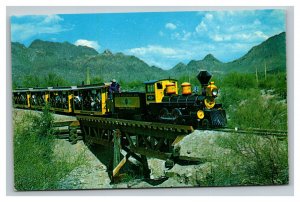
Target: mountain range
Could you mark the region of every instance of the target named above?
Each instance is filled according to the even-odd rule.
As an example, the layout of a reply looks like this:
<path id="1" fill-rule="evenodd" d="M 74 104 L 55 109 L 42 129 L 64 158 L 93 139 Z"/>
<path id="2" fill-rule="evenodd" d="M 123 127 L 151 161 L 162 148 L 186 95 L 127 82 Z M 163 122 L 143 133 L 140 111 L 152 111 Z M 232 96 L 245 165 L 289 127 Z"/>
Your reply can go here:
<path id="1" fill-rule="evenodd" d="M 267 71 L 286 71 L 286 34 L 283 32 L 269 38 L 260 44 L 251 48 L 245 55 L 238 59 L 230 62 L 224 63 L 217 59 L 211 54 L 206 55 L 202 60 L 191 60 L 188 64 L 179 63 L 169 70 L 164 70 L 155 66 L 150 66 L 139 58 L 121 53 L 114 53 L 106 49 L 103 53 L 99 53 L 95 50 L 91 48 L 83 46 L 76 46 L 68 42 L 61 43 L 38 40 L 34 41 L 27 47 L 17 42 L 11 42 L 12 68 L 12 79 L 20 85 L 26 75 L 37 75 L 42 78 L 50 73 L 54 73 L 63 78 L 74 85 L 78 84 L 85 79 L 88 67 L 92 78 L 97 77 L 104 81 L 108 81 L 113 78 L 123 82 L 136 81 L 141 81 L 171 77 L 176 78 L 186 75 L 196 75 L 200 70 L 204 69 L 216 74 L 225 74 L 229 72 L 246 72 L 253 73 L 257 71 L 262 73 L 267 67 Z"/>

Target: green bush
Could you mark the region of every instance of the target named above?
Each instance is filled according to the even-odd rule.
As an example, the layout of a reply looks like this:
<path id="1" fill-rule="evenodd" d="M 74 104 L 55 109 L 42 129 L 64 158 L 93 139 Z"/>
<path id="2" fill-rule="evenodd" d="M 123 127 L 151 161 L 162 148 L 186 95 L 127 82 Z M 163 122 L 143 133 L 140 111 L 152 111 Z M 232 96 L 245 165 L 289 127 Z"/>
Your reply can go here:
<path id="1" fill-rule="evenodd" d="M 259 97 L 261 96 L 259 91 L 258 90 L 253 88 L 247 89 L 242 89 L 230 87 L 222 87 L 220 90 L 220 95 L 217 99 L 219 103 L 222 103 L 225 109 L 229 109 L 231 107 L 236 109 L 238 108 L 240 103 L 250 98 L 254 98 Z"/>
<path id="2" fill-rule="evenodd" d="M 274 90 L 274 94 L 276 94 L 278 95 L 280 99 L 286 99 L 287 95 L 287 86 L 286 77 L 286 73 L 278 73 L 274 74 L 268 74 L 266 79 L 260 79 L 259 82 L 259 88 L 261 89 L 270 90 Z"/>
<path id="3" fill-rule="evenodd" d="M 255 74 L 249 74 L 243 73 L 245 74 L 233 72 L 235 73 L 230 73 L 226 75 L 223 79 L 222 84 L 222 88 L 224 84 L 224 86 L 231 87 L 239 89 L 244 89 L 257 88 L 257 84 L 255 76 Z"/>
<path id="4" fill-rule="evenodd" d="M 234 110 L 234 113 L 231 114 L 231 122 L 233 126 L 237 126 L 243 128 L 257 128 L 268 129 L 287 130 L 287 106 L 285 103 L 279 102 L 274 99 L 269 99 L 267 100 L 261 97 L 253 97 L 255 98 L 250 98 L 239 104 L 237 109 Z"/>
<path id="5" fill-rule="evenodd" d="M 19 191 L 36 190 L 50 190 L 57 189 L 59 180 L 71 171 L 76 167 L 84 163 L 83 158 L 79 157 L 73 161 L 69 161 L 70 158 L 66 154 L 65 158 L 59 159 L 55 158 L 53 150 L 55 145 L 55 140 L 53 134 L 53 127 L 52 129 L 53 118 L 52 114 L 45 108 L 44 112 L 38 115 L 29 114 L 25 114 L 23 118 L 19 119 L 14 119 L 14 183 L 15 189 Z"/>
<path id="6" fill-rule="evenodd" d="M 217 99 L 217 102 L 222 103 L 227 114 L 229 127 L 256 128 L 287 130 L 287 106 L 285 101 L 286 95 L 286 84 L 285 73 L 269 74 L 266 80 L 260 79 L 258 85 L 256 85 L 255 75 L 251 74 L 232 73 L 224 76 L 220 80 L 220 95 Z M 266 95 L 261 95 L 263 91 Z"/>
<path id="7" fill-rule="evenodd" d="M 265 185 L 288 184 L 289 180 L 288 169 L 288 151 L 287 140 L 279 140 L 275 137 L 264 138 L 254 135 L 249 135 L 234 134 L 226 136 L 220 137 L 219 138 L 216 143 L 221 147 L 232 151 L 222 155 L 214 162 L 214 164 L 212 175 L 213 180 L 209 180 L 216 186 L 237 185 Z"/>

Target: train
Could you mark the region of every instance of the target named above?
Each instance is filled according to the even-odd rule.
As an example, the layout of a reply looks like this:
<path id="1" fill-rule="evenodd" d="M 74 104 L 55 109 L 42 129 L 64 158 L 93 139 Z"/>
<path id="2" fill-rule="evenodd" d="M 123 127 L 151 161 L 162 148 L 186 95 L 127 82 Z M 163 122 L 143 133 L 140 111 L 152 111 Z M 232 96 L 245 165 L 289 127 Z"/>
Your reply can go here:
<path id="1" fill-rule="evenodd" d="M 51 111 L 71 115 L 81 115 L 100 116 L 110 118 L 124 119 L 168 123 L 182 125 L 191 125 L 196 128 L 216 128 L 223 127 L 227 124 L 226 113 L 221 103 L 215 103 L 219 93 L 219 89 L 211 79 L 212 75 L 206 71 L 200 71 L 197 77 L 201 85 L 201 89 L 194 93 L 190 83 L 186 82 L 181 84 L 181 93 L 179 93 L 178 80 L 169 78 L 165 79 L 148 81 L 144 82 L 145 90 L 144 92 L 131 91 L 127 92 L 123 92 L 112 90 L 112 82 L 90 85 L 63 87 L 31 88 L 21 88 L 13 90 L 13 107 L 34 110 L 42 110 L 47 103 Z"/>

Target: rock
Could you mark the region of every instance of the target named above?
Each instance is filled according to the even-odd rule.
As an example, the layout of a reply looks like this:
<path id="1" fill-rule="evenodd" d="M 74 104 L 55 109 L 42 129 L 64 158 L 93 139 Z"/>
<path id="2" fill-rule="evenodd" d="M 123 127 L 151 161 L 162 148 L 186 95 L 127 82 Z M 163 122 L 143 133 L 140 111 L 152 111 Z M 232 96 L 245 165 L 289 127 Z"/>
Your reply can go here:
<path id="1" fill-rule="evenodd" d="M 152 188 L 153 186 L 148 183 L 144 181 L 142 181 L 136 184 L 132 183 L 134 184 L 130 184 L 129 183 L 128 188 Z"/>
<path id="2" fill-rule="evenodd" d="M 173 180 L 177 181 L 178 182 L 173 185 L 188 186 L 201 186 L 201 184 L 205 182 L 206 178 L 211 174 L 211 163 L 203 163 L 205 164 L 196 165 L 192 165 L 184 166 L 176 164 L 173 168 L 167 171 L 166 172 L 166 176 Z M 170 184 L 170 182 L 167 183 Z"/>
<path id="3" fill-rule="evenodd" d="M 181 182 L 180 182 L 173 178 L 169 178 L 169 179 L 165 181 L 161 184 L 155 187 L 168 187 L 166 188 L 175 187 L 188 187 L 193 185 L 187 185 Z"/>
<path id="4" fill-rule="evenodd" d="M 211 161 L 215 159 L 215 154 L 225 153 L 229 152 L 226 149 L 219 147 L 216 143 L 217 138 L 221 136 L 227 135 L 229 135 L 221 132 L 209 131 L 203 131 L 195 130 L 195 131 L 182 139 L 179 143 L 175 144 L 174 149 L 178 151 L 179 151 L 179 156 L 183 159 L 198 159 L 202 161 L 202 162 Z"/>
<path id="5" fill-rule="evenodd" d="M 150 175 L 150 179 L 158 179 L 164 177 L 165 177 L 165 169 L 166 171 L 165 165 L 165 161 L 163 160 L 153 158 L 149 158 L 148 160 L 147 158 L 149 168 L 151 171 Z"/>

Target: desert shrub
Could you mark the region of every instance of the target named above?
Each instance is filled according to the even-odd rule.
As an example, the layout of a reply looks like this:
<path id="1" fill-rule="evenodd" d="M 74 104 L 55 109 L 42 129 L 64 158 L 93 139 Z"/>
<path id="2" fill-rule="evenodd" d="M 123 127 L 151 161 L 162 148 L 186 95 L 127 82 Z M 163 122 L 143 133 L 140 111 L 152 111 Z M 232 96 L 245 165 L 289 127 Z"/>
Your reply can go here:
<path id="1" fill-rule="evenodd" d="M 36 87 L 41 86 L 42 83 L 41 79 L 36 75 L 30 74 L 28 75 L 27 75 L 23 77 L 21 87 Z"/>
<path id="2" fill-rule="evenodd" d="M 145 84 L 144 86 L 143 82 L 139 81 L 132 81 L 130 82 L 125 83 L 123 82 L 119 85 L 121 85 L 121 91 L 141 91 L 141 92 L 145 91 Z"/>
<path id="3" fill-rule="evenodd" d="M 14 119 L 14 139 L 13 143 L 14 147 L 14 183 L 15 189 L 19 191 L 36 190 L 50 190 L 57 189 L 59 180 L 76 167 L 84 163 L 81 157 L 71 162 L 67 156 L 61 159 L 55 159 L 53 148 L 54 150 L 55 140 L 52 131 L 53 116 L 46 108 L 43 113 L 36 115 L 30 113 L 24 115 L 24 117 L 20 119 Z"/>
<path id="4" fill-rule="evenodd" d="M 234 72 L 235 73 L 230 73 L 225 76 L 222 80 L 222 86 L 233 87 L 233 88 L 244 89 L 257 88 L 257 84 L 255 76 L 255 74 L 238 73 Z"/>
<path id="5" fill-rule="evenodd" d="M 217 98 L 218 102 L 222 103 L 224 107 L 224 108 L 229 109 L 230 107 L 237 108 L 239 104 L 243 101 L 248 99 L 249 98 L 255 98 L 260 96 L 260 92 L 256 89 L 251 88 L 249 89 L 241 89 L 230 87 L 224 87 L 220 89 L 220 96 Z"/>
<path id="6" fill-rule="evenodd" d="M 93 76 L 91 79 L 91 84 L 96 84 L 103 83 L 103 79 L 99 76 Z"/>
<path id="7" fill-rule="evenodd" d="M 287 130 L 287 107 L 286 102 L 280 100 L 287 98 L 286 97 L 286 82 L 284 73 L 272 74 L 268 75 L 266 82 L 260 81 L 258 87 L 254 83 L 256 82 L 252 74 L 245 74 L 231 73 L 233 74 L 225 75 L 220 81 L 220 96 L 217 98 L 219 103 L 222 103 L 228 117 L 228 126 L 232 127 L 253 128 L 278 129 Z M 261 90 L 272 90 L 273 94 L 267 94 L 266 96 L 262 96 Z M 246 83 L 248 78 L 250 82 Z"/>
<path id="8" fill-rule="evenodd" d="M 250 98 L 246 100 L 242 103 L 240 103 L 231 115 L 231 124 L 238 127 L 243 128 L 259 128 L 268 129 L 287 130 L 287 105 L 274 99 L 265 99 L 259 96 L 259 97 Z"/>
<path id="9" fill-rule="evenodd" d="M 48 73 L 45 77 L 44 75 L 43 81 L 41 85 L 41 86 L 45 87 L 52 86 L 66 86 L 70 85 L 70 81 L 69 83 L 66 79 L 65 81 L 65 77 L 63 77 L 54 73 Z"/>
<path id="10" fill-rule="evenodd" d="M 65 79 L 65 78 L 54 73 L 48 73 L 48 74 L 42 77 L 37 75 L 30 74 L 25 76 L 22 79 L 21 86 L 19 86 L 16 81 L 14 87 L 40 87 L 59 86 L 67 86 L 71 84 L 71 83 L 66 80 Z"/>
<path id="11" fill-rule="evenodd" d="M 259 81 L 259 85 L 258 85 L 260 89 L 271 90 L 273 90 L 275 94 L 279 96 L 279 99 L 286 99 L 287 95 L 287 88 L 286 73 L 277 73 L 275 74 L 268 74 L 266 79 L 260 79 Z"/>
<path id="12" fill-rule="evenodd" d="M 267 185 L 286 184 L 289 182 L 288 171 L 288 153 L 287 140 L 279 140 L 275 137 L 265 138 L 253 135 L 249 135 L 231 134 L 233 135 L 219 137 L 217 144 L 223 148 L 230 149 L 230 153 L 223 155 L 215 161 L 215 165 L 212 172 L 213 182 L 215 186 L 238 185 Z"/>

